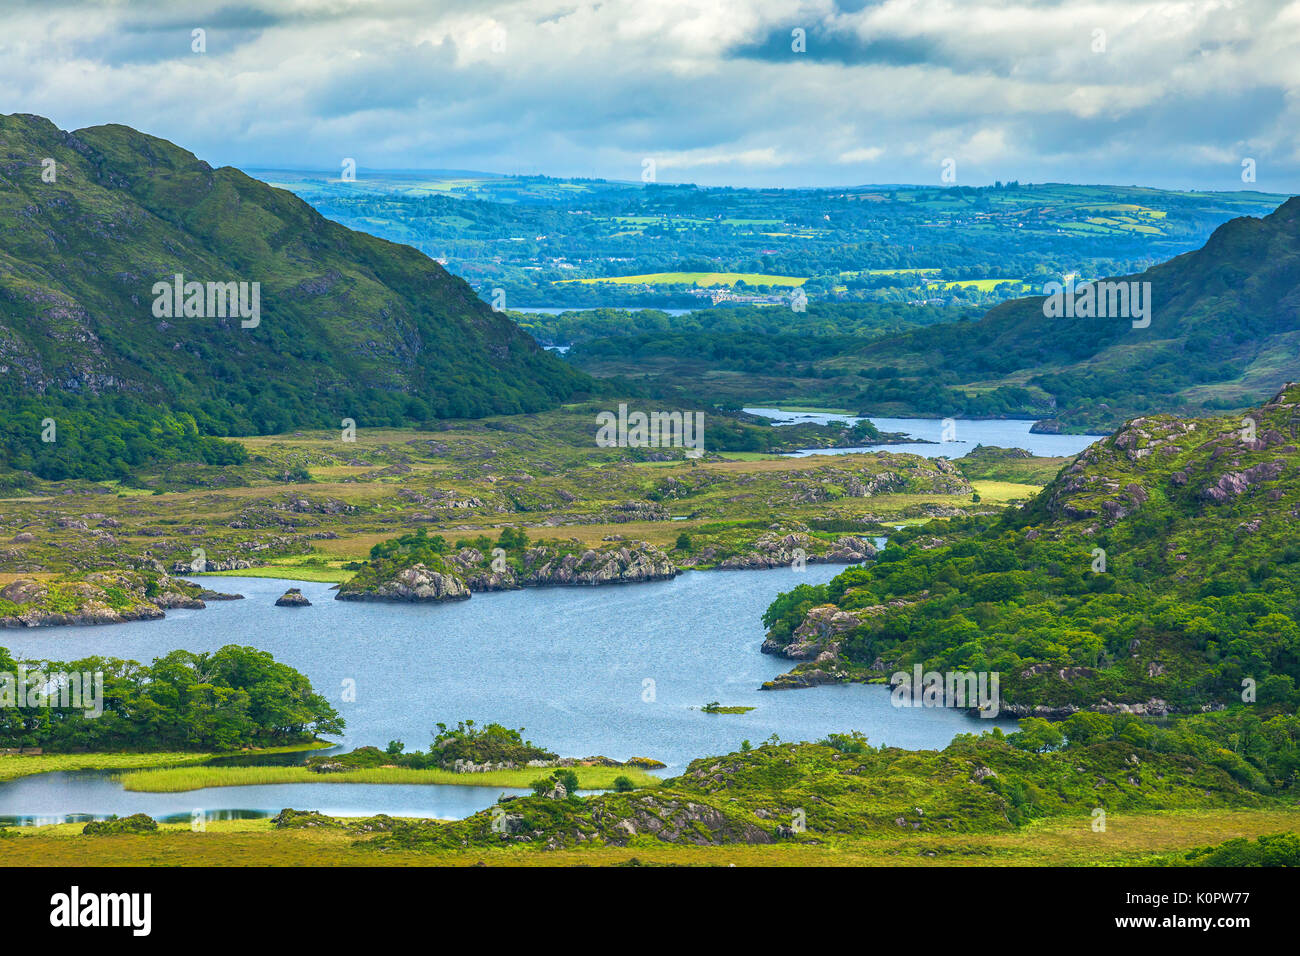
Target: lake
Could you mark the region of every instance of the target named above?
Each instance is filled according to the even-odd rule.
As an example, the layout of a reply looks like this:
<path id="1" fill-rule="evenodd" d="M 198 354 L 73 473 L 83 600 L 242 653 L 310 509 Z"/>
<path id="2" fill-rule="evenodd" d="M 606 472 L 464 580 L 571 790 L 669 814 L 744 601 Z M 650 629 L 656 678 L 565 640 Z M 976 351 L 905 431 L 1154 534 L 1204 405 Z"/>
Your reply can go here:
<path id="1" fill-rule="evenodd" d="M 867 419 L 884 432 L 901 432 L 930 444 L 895 443 L 846 448 L 800 450 L 788 454 L 793 457 L 878 451 L 907 452 L 930 458 L 941 457 L 952 459 L 963 457 L 978 445 L 1025 449 L 1034 455 L 1045 457 L 1066 457 L 1075 455 L 1099 439 L 1100 436 L 1035 434 L 1030 431 L 1034 421 L 1001 419 L 981 420 L 953 419 L 953 441 L 943 441 L 943 419 L 857 417 L 821 412 L 791 412 L 773 408 L 747 407 L 744 412 L 771 419 L 777 426 L 809 422 L 824 424 L 835 420 L 854 424 Z"/>
<path id="2" fill-rule="evenodd" d="M 96 653 L 146 661 L 175 649 L 213 650 L 230 643 L 257 646 L 306 674 L 348 722 L 344 746 L 379 745 L 398 738 L 410 749 L 427 749 L 436 721 L 451 724 L 465 718 L 525 728 L 525 737 L 564 756 L 650 757 L 666 762 L 669 776 L 697 757 L 734 751 L 745 738 L 757 745 L 774 734 L 787 741 L 816 740 L 831 732 L 863 731 L 873 742 L 909 748 L 942 748 L 956 735 L 1014 723 L 973 718 L 952 710 L 894 708 L 885 687 L 858 684 L 769 692 L 757 688 L 793 663 L 758 652 L 765 632 L 759 617 L 776 595 L 800 583 L 824 583 L 845 566 L 812 564 L 806 570 L 690 571 L 671 581 L 586 588 L 554 588 L 476 595 L 468 601 L 437 605 L 339 602 L 327 584 L 296 582 L 314 606 L 278 609 L 272 604 L 286 588 L 285 580 L 198 576 L 212 587 L 245 594 L 244 601 L 212 602 L 206 610 L 172 610 L 164 620 L 92 627 L 65 627 L 10 631 L 0 639 L 17 656 L 69 660 Z M 501 791 L 488 788 L 334 784 L 218 788 L 185 794 L 127 794 L 100 774 L 51 774 L 0 784 L 0 817 L 45 816 L 55 813 L 234 811 L 275 812 L 284 807 L 460 817 L 493 803 Z M 713 700 L 756 708 L 744 715 L 709 715 L 697 708 Z M 355 682 L 355 701 L 343 700 L 344 682 Z"/>

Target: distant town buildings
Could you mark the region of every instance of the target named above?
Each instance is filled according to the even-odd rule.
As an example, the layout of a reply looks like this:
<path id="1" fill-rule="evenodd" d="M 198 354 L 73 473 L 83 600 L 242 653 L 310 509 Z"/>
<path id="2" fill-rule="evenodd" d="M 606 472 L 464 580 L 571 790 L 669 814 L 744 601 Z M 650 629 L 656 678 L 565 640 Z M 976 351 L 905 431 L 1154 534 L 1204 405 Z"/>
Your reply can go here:
<path id="1" fill-rule="evenodd" d="M 689 290 L 688 294 L 698 298 L 709 298 L 713 306 L 724 302 L 733 303 L 759 305 L 782 304 L 788 301 L 788 296 L 781 294 L 741 294 L 726 288 L 711 287 L 700 289 L 700 288 Z"/>

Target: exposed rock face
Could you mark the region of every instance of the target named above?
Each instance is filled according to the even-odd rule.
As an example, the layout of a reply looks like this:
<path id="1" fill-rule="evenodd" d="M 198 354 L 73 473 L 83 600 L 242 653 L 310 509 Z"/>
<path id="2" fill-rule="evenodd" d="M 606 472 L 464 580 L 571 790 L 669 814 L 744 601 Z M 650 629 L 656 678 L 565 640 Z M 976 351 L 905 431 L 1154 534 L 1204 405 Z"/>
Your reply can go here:
<path id="1" fill-rule="evenodd" d="M 430 569 L 420 562 L 396 572 L 394 578 L 364 590 L 349 590 L 346 584 L 335 594 L 338 600 L 413 602 L 434 602 L 469 599 L 471 593 L 465 583 L 454 575 Z"/>
<path id="2" fill-rule="evenodd" d="M 845 536 L 838 539 L 831 549 L 820 560 L 830 563 L 859 563 L 875 559 L 878 552 L 874 544 L 866 539 L 858 536 Z"/>
<path id="3" fill-rule="evenodd" d="M 813 560 L 811 556 L 812 540 L 807 534 L 793 533 L 782 535 L 768 533 L 761 536 L 754 544 L 754 550 L 747 554 L 734 556 L 723 560 L 719 566 L 723 569 L 761 569 L 781 567 L 791 567 L 798 557 L 806 562 Z"/>
<path id="4" fill-rule="evenodd" d="M 1166 701 L 1158 698 L 1152 698 L 1146 701 L 1134 704 L 1120 703 L 1113 703 L 1103 698 L 1099 703 L 1090 708 L 1100 713 L 1113 715 L 1118 714 L 1133 714 L 1145 716 L 1164 717 L 1170 713 L 1170 707 Z"/>
<path id="5" fill-rule="evenodd" d="M 772 638 L 765 640 L 761 649 L 763 653 L 776 654 L 795 660 L 811 660 L 828 651 L 834 656 L 838 655 L 839 645 L 833 638 L 857 627 L 862 621 L 858 615 L 842 610 L 830 603 L 810 609 L 803 621 L 794 632 L 790 643 L 783 644 Z"/>
<path id="6" fill-rule="evenodd" d="M 202 569 L 196 566 L 197 562 L 174 562 L 171 568 L 172 574 L 188 574 L 221 571 L 246 570 L 255 566 L 249 561 L 241 559 L 215 560 L 210 559 L 204 562 Z"/>
<path id="7" fill-rule="evenodd" d="M 1276 487 L 1263 487 L 1284 477 L 1289 466 L 1288 458 L 1272 456 L 1294 454 L 1295 448 L 1284 433 L 1286 418 L 1293 406 L 1287 403 L 1290 385 L 1272 401 L 1241 420 L 1241 424 L 1158 416 L 1138 418 L 1126 423 L 1111 439 L 1091 445 L 1043 494 L 1050 514 L 1072 520 L 1100 519 L 1111 526 L 1140 511 L 1157 489 L 1180 500 L 1225 506 L 1255 493 L 1277 501 L 1284 494 Z M 1272 453 L 1262 461 L 1258 453 Z"/>
<path id="8" fill-rule="evenodd" d="M 1027 678 L 1047 674 L 1053 675 L 1056 679 L 1066 682 L 1072 681 L 1093 676 L 1096 672 L 1091 668 L 1078 666 L 1058 667 L 1050 663 L 1037 663 L 1021 671 L 1021 678 Z"/>
<path id="9" fill-rule="evenodd" d="M 656 502 L 630 501 L 615 505 L 601 515 L 602 521 L 613 523 L 621 523 L 651 521 L 664 521 L 669 520 L 670 516 L 667 510 L 662 504 Z"/>
<path id="10" fill-rule="evenodd" d="M 132 571 L 88 573 L 82 580 L 58 582 L 16 579 L 0 590 L 0 600 L 15 605 L 17 609 L 0 617 L 0 627 L 23 627 L 106 624 L 163 618 L 165 608 L 183 608 L 202 609 L 205 605 L 196 586 L 164 575 L 154 578 Z M 65 610 L 70 604 L 75 610 Z"/>
<path id="11" fill-rule="evenodd" d="M 275 606 L 280 607 L 304 607 L 311 606 L 311 602 L 304 596 L 299 588 L 290 588 L 275 602 Z"/>
<path id="12" fill-rule="evenodd" d="M 487 761 L 478 763 L 465 759 L 456 759 L 449 767 L 444 765 L 444 769 L 449 769 L 457 773 L 481 773 L 522 768 L 522 767 L 542 769 L 598 766 L 616 768 L 633 768 L 650 769 L 663 768 L 666 764 L 650 758 L 635 757 L 623 762 L 600 755 L 579 758 L 571 757 L 558 757 L 551 759 L 533 759 L 522 763 L 513 761 Z"/>
<path id="13" fill-rule="evenodd" d="M 737 814 L 731 815 L 709 804 L 675 796 L 648 793 L 636 795 L 624 805 L 597 801 L 592 808 L 590 822 L 583 822 L 571 829 L 530 830 L 524 814 L 506 811 L 502 822 L 505 839 L 517 843 L 533 843 L 545 849 L 557 849 L 598 839 L 606 845 L 625 846 L 636 836 L 650 836 L 667 843 L 703 846 L 719 846 L 729 844 L 770 844 L 778 841 L 776 835 Z M 512 798 L 504 798 L 499 805 L 505 809 L 511 806 Z"/>
<path id="14" fill-rule="evenodd" d="M 478 549 L 466 548 L 451 557 L 450 561 L 459 568 L 471 592 L 488 592 L 520 589 L 511 565 L 501 561 L 496 567 Z"/>
<path id="15" fill-rule="evenodd" d="M 858 536 L 845 536 L 838 539 L 825 553 L 815 554 L 814 549 L 821 547 L 820 543 L 804 533 L 790 533 L 783 535 L 768 533 L 763 535 L 755 542 L 753 552 L 724 559 L 719 566 L 723 569 L 763 569 L 794 566 L 798 558 L 808 563 L 858 563 L 876 558 L 877 550 L 871 542 Z"/>
<path id="16" fill-rule="evenodd" d="M 836 671 L 829 671 L 819 668 L 814 668 L 807 670 L 798 670 L 779 675 L 775 678 L 761 685 L 762 690 L 800 689 L 843 682 L 847 677 L 847 673 Z"/>
<path id="17" fill-rule="evenodd" d="M 1203 498 L 1212 502 L 1222 504 L 1245 493 L 1255 485 L 1278 478 L 1285 471 L 1286 463 L 1283 459 L 1260 464 L 1240 472 L 1230 472 L 1220 477 L 1217 482 L 1202 491 Z"/>
<path id="18" fill-rule="evenodd" d="M 222 601 L 241 600 L 245 598 L 242 594 L 238 594 L 218 592 L 207 588 L 201 588 L 198 597 L 204 601 Z"/>
<path id="19" fill-rule="evenodd" d="M 618 817 L 602 808 L 594 811 L 591 817 L 608 844 L 624 846 L 634 837 L 645 833 L 666 842 L 706 846 L 715 846 L 734 843 L 767 844 L 777 842 L 773 834 L 745 820 L 729 817 L 715 807 L 706 804 L 648 794 L 633 800 L 630 814 Z"/>
<path id="20" fill-rule="evenodd" d="M 565 553 L 547 546 L 532 547 L 523 554 L 524 571 L 518 582 L 523 586 L 570 586 L 653 581 L 672 579 L 680 570 L 663 551 L 645 542 L 631 542 L 621 547 L 605 550 L 588 549 L 580 553 Z"/>
<path id="21" fill-rule="evenodd" d="M 591 586 L 600 584 L 644 582 L 671 579 L 680 570 L 663 551 L 644 542 L 630 542 L 615 548 L 571 550 L 550 545 L 530 547 L 510 562 L 489 560 L 478 549 L 466 548 L 446 559 L 446 571 L 439 571 L 417 564 L 402 570 L 378 585 L 358 583 L 357 578 L 340 587 L 336 599 L 361 600 L 434 601 L 464 599 L 475 591 L 511 590 L 526 587 L 565 586 Z M 522 564 L 522 571 L 515 570 L 514 561 Z"/>
<path id="22" fill-rule="evenodd" d="M 1066 719 L 1081 709 L 1077 706 L 1070 704 L 1059 706 L 1019 704 L 1007 703 L 1004 699 L 1000 704 L 1000 716 L 1020 718 L 1027 717 L 1036 717 L 1048 720 L 1058 721 Z"/>

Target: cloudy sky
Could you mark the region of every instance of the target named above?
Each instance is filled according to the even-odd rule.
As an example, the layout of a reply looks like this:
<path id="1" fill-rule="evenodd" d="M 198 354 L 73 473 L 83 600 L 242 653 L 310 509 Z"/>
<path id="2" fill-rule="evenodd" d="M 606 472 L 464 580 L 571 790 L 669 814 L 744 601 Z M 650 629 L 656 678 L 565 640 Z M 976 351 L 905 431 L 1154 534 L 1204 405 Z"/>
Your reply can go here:
<path id="1" fill-rule="evenodd" d="M 959 185 L 1015 179 L 1300 192 L 1300 1 L 1218 0 L 1155 3 L 1138 0 L 655 0 L 245 0 L 225 6 L 178 1 L 77 4 L 7 0 L 0 16 L 0 111 L 41 113 L 67 129 L 117 121 L 172 140 L 216 165 L 334 170 L 350 156 L 364 169 L 464 169 L 637 180 L 649 158 L 660 182 L 786 186 L 940 182 L 944 160 L 952 159 Z M 1242 162 L 1253 159 L 1257 182 L 1242 183 Z M 203 29 L 204 52 L 195 52 L 194 30 Z"/>

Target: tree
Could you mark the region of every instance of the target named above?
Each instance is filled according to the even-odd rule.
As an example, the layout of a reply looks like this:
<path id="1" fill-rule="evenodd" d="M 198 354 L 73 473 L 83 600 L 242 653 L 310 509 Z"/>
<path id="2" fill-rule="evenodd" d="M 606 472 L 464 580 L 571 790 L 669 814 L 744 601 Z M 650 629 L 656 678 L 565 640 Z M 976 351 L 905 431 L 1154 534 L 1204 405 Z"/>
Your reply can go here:
<path id="1" fill-rule="evenodd" d="M 1020 730 L 1007 736 L 1007 740 L 1012 746 L 1025 751 L 1040 753 L 1055 749 L 1061 746 L 1063 738 L 1059 725 L 1041 718 L 1027 716 L 1019 721 Z"/>
<path id="2" fill-rule="evenodd" d="M 577 795 L 579 788 L 579 778 L 575 771 L 571 769 L 565 768 L 556 771 L 554 775 L 557 782 L 564 787 L 568 799 L 573 800 L 578 799 Z"/>
<path id="3" fill-rule="evenodd" d="M 1110 739 L 1115 731 L 1112 718 L 1104 714 L 1087 711 L 1079 711 L 1065 720 L 1063 725 L 1065 734 L 1070 746 L 1090 744 Z"/>

